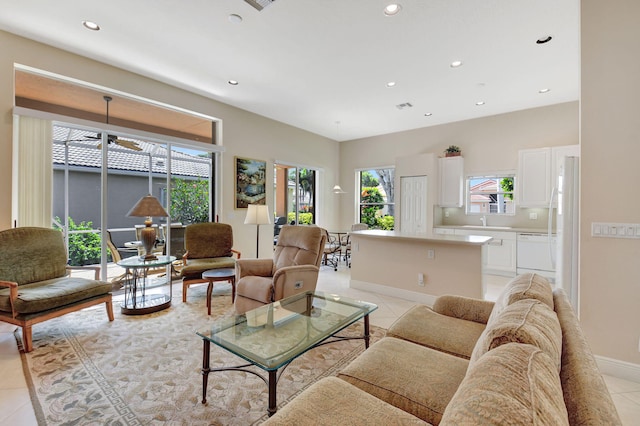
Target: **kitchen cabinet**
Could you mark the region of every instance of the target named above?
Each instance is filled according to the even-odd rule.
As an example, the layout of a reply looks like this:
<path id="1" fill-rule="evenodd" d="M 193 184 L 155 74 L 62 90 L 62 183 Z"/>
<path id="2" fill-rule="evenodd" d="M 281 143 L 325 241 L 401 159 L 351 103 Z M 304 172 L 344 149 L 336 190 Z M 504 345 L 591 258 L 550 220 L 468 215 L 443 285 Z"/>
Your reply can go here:
<path id="1" fill-rule="evenodd" d="M 456 157 L 447 157 L 439 159 L 439 174 L 440 182 L 439 205 L 442 207 L 462 207 L 463 203 L 464 187 L 464 160 L 462 156 Z"/>
<path id="2" fill-rule="evenodd" d="M 517 177 L 518 187 L 518 205 L 521 207 L 549 207 L 551 199 L 552 190 L 557 184 L 560 169 L 563 159 L 567 156 L 579 156 L 579 145 L 569 145 L 549 148 L 528 149 L 519 151 L 518 173 Z"/>
<path id="3" fill-rule="evenodd" d="M 517 265 L 517 233 L 510 231 L 489 231 L 474 229 L 455 229 L 455 235 L 471 235 L 488 236 L 494 238 L 490 242 L 483 247 L 483 273 L 492 274 L 510 276 L 515 276 Z"/>
<path id="4" fill-rule="evenodd" d="M 551 182 L 551 148 L 540 148 L 536 149 L 519 150 L 519 156 L 517 182 L 518 182 L 518 205 L 521 207 L 548 207 L 550 199 L 552 185 Z"/>

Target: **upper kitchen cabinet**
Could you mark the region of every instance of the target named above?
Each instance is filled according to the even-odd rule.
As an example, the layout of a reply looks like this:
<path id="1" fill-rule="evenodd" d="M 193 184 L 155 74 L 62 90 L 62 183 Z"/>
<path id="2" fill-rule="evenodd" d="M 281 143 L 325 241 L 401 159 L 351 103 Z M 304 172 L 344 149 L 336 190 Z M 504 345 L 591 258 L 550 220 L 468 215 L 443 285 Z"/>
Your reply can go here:
<path id="1" fill-rule="evenodd" d="M 439 158 L 439 174 L 440 182 L 439 205 L 442 207 L 462 207 L 464 195 L 464 159 L 460 156 L 452 157 Z"/>
<path id="2" fill-rule="evenodd" d="M 579 156 L 579 145 L 571 145 L 548 148 L 529 149 L 519 151 L 518 176 L 518 198 L 520 207 L 549 207 L 552 194 L 552 190 L 557 183 L 559 171 L 564 157 L 569 156 Z"/>
<path id="3" fill-rule="evenodd" d="M 546 207 L 549 205 L 551 190 L 551 148 L 519 150 L 518 174 L 517 178 L 518 186 L 518 199 L 520 207 Z"/>

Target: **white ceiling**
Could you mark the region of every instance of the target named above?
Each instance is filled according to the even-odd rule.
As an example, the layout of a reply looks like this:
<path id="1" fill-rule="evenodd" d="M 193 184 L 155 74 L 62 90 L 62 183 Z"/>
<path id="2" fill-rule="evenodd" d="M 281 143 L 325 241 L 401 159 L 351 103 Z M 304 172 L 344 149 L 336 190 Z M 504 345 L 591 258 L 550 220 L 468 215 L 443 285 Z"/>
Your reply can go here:
<path id="1" fill-rule="evenodd" d="M 241 0 L 104 0 L 0 0 L 0 29 L 32 39 L 156 79 L 336 140 L 348 140 L 576 100 L 579 96 L 579 0 L 398 0 L 403 9 L 397 16 L 385 17 L 382 8 L 392 0 L 277 0 L 260 12 Z M 83 19 L 97 22 L 102 30 L 91 32 L 82 26 Z M 550 34 L 554 39 L 539 46 L 535 40 Z M 241 15 L 242 23 L 230 22 L 229 14 Z M 449 67 L 453 60 L 464 61 L 460 68 Z M 409 102 L 413 108 L 398 109 L 396 105 Z M 398 83 L 392 89 L 385 86 L 390 80 Z M 227 83 L 230 79 L 240 82 L 236 87 Z M 551 89 L 547 94 L 537 93 L 542 88 Z"/>

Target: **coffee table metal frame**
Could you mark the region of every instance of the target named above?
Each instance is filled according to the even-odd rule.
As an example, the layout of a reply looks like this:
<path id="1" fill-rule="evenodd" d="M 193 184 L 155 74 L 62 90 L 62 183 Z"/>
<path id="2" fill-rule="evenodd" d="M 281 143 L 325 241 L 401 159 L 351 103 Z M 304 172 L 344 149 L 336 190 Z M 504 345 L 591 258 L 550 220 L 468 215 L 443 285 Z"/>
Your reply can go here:
<path id="1" fill-rule="evenodd" d="M 214 284 L 214 282 L 220 282 L 229 281 L 232 286 L 232 298 L 231 300 L 233 304 L 235 300 L 235 268 L 219 268 L 217 269 L 211 269 L 206 271 L 202 273 L 202 278 L 208 280 L 209 284 L 207 290 L 207 307 L 208 315 L 211 315 L 211 300 Z"/>
<path id="2" fill-rule="evenodd" d="M 264 381 L 268 388 L 268 415 L 273 415 L 277 410 L 277 384 L 286 367 L 295 359 L 313 348 L 338 341 L 360 339 L 365 341 L 365 349 L 369 347 L 370 338 L 369 329 L 369 314 L 377 309 L 377 305 L 336 295 L 319 292 L 305 292 L 233 317 L 215 322 L 205 330 L 197 333 L 203 340 L 202 389 L 202 404 L 206 403 L 208 376 L 210 372 L 229 371 L 242 371 L 255 375 Z M 210 369 L 210 346 L 211 342 L 249 362 L 245 364 Z M 361 319 L 364 319 L 364 331 L 362 336 L 340 336 L 336 334 Z M 259 373 L 260 370 L 266 371 L 266 375 Z M 258 367 L 258 372 L 249 368 Z"/>
<path id="3" fill-rule="evenodd" d="M 125 289 L 124 300 L 121 305 L 121 313 L 129 315 L 141 315 L 150 313 L 165 309 L 171 305 L 172 298 L 171 273 L 167 274 L 170 295 L 160 294 L 146 295 L 146 283 L 149 269 L 169 265 L 176 260 L 176 256 L 158 256 L 157 259 L 149 260 L 142 259 L 138 256 L 134 256 L 117 262 L 118 265 L 126 269 L 125 276 Z"/>

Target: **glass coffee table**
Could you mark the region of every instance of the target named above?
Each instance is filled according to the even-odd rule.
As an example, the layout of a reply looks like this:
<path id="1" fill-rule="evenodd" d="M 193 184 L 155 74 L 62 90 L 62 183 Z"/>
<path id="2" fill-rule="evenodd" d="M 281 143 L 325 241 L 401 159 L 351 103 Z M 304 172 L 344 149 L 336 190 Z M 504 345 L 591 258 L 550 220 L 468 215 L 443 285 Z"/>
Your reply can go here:
<path id="1" fill-rule="evenodd" d="M 305 292 L 258 308 L 236 316 L 215 321 L 210 327 L 196 333 L 204 340 L 202 373 L 203 377 L 202 404 L 206 403 L 208 373 L 215 371 L 244 371 L 260 377 L 268 386 L 268 412 L 271 417 L 277 410 L 276 391 L 278 379 L 286 367 L 295 359 L 309 350 L 325 344 L 343 340 L 363 339 L 367 349 L 369 345 L 369 314 L 377 309 L 377 305 L 336 295 L 319 292 Z M 210 346 L 211 342 L 247 361 L 247 364 L 210 369 Z M 364 319 L 364 332 L 362 336 L 337 336 L 339 332 L 360 319 Z M 268 373 L 265 375 L 260 373 L 260 369 Z"/>

